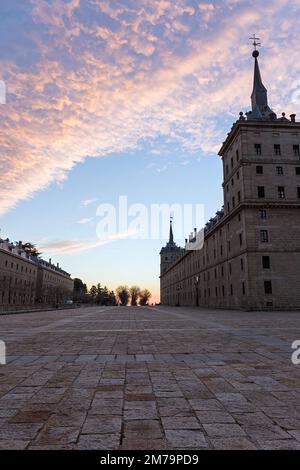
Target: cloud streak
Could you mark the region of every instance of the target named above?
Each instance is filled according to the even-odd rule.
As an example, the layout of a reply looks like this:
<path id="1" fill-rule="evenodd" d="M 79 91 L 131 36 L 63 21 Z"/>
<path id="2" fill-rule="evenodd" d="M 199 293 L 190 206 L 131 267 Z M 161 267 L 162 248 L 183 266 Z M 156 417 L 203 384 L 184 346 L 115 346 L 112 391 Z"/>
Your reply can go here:
<path id="1" fill-rule="evenodd" d="M 1 106 L 0 187 L 0 214 L 3 214 L 21 200 L 30 197 L 53 182 L 62 182 L 75 165 L 88 157 L 97 157 L 135 149 L 143 140 L 151 140 L 163 135 L 178 143 L 187 154 L 216 152 L 224 137 L 224 124 L 250 103 L 252 65 L 247 38 L 249 32 L 263 32 L 263 39 L 266 46 L 262 67 L 264 80 L 269 86 L 272 107 L 281 112 L 281 105 L 287 105 L 286 112 L 298 111 L 287 106 L 292 101 L 288 89 L 299 77 L 298 38 L 299 0 L 244 1 L 196 2 L 192 0 L 142 0 L 138 2 L 111 0 L 33 0 L 26 2 L 12 0 L 0 7 L 3 24 L 0 42 L 6 45 L 0 70 L 0 77 L 7 85 L 7 105 Z"/>
<path id="2" fill-rule="evenodd" d="M 137 231 L 133 230 L 129 230 L 124 232 L 119 232 L 108 236 L 104 239 L 96 240 L 80 240 L 76 239 L 70 240 L 61 240 L 45 242 L 41 242 L 38 246 L 44 253 L 49 254 L 68 253 L 72 253 L 84 251 L 97 248 L 119 240 L 125 239 L 132 236 L 136 235 Z"/>

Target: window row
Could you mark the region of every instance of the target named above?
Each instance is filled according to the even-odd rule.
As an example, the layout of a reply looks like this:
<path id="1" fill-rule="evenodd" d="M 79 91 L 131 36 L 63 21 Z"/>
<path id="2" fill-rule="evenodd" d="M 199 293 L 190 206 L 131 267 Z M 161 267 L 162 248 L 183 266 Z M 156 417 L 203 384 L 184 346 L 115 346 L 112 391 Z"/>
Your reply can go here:
<path id="1" fill-rule="evenodd" d="M 278 186 L 277 189 L 277 195 L 278 199 L 285 199 L 286 195 L 285 187 L 283 186 Z M 264 198 L 266 197 L 266 193 L 265 188 L 264 186 L 258 186 L 257 189 L 257 197 L 260 198 Z M 300 198 L 300 187 L 296 187 L 295 198 L 296 196 L 299 200 Z"/>
<path id="2" fill-rule="evenodd" d="M 265 280 L 264 282 L 263 280 L 264 294 L 265 294 L 269 295 L 273 293 L 272 282 L 271 280 Z M 204 298 L 208 297 L 211 297 L 212 290 L 213 289 L 209 288 L 203 290 Z M 241 290 L 243 295 L 246 295 L 246 289 L 245 282 L 241 282 Z M 233 284 L 230 284 L 229 288 L 229 292 L 230 296 L 234 296 L 234 288 Z M 226 293 L 224 284 L 221 287 L 221 291 L 220 293 L 222 297 L 225 297 Z M 219 291 L 218 287 L 215 287 L 214 291 L 215 297 L 219 297 Z M 199 298 L 201 298 L 201 289 L 199 289 Z"/>
<path id="3" fill-rule="evenodd" d="M 256 168 L 256 174 L 258 174 L 260 175 L 264 174 L 264 167 L 261 165 L 257 165 Z M 276 174 L 278 175 L 282 175 L 284 174 L 284 170 L 282 166 L 276 166 Z M 299 176 L 300 176 L 300 167 L 295 167 L 295 174 Z"/>
<path id="4" fill-rule="evenodd" d="M 25 273 L 34 274 L 37 272 L 33 269 L 25 267 L 22 264 L 21 267 L 18 263 L 10 262 L 9 264 L 8 260 L 5 260 L 4 265 L 4 267 L 14 269 L 22 273 L 24 272 Z"/>
<path id="5" fill-rule="evenodd" d="M 262 145 L 259 143 L 255 143 L 254 146 L 254 150 L 255 154 L 259 156 L 262 155 Z M 274 144 L 273 148 L 275 156 L 280 156 L 281 154 L 281 145 L 279 144 Z M 300 156 L 300 148 L 298 144 L 294 144 L 292 147 L 294 156 Z"/>

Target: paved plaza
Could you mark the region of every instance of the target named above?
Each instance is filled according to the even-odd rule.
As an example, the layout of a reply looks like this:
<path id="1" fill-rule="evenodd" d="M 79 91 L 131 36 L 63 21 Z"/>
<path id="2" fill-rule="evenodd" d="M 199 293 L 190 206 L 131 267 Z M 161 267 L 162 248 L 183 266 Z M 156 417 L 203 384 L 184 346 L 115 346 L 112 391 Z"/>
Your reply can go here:
<path id="1" fill-rule="evenodd" d="M 300 338 L 300 312 L 247 312 L 160 307 L 93 307 L 50 312 L 9 315 L 0 317 L 0 339 L 7 343 L 7 365 L 0 365 L 0 449 L 300 449 L 300 366 L 291 364 L 292 342 Z"/>

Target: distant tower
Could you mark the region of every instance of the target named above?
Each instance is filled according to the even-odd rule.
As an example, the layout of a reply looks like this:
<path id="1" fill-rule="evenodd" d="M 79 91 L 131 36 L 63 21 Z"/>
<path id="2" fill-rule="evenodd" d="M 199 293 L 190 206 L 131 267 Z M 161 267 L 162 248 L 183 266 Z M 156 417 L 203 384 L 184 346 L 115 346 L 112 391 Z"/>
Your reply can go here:
<path id="1" fill-rule="evenodd" d="M 160 275 L 164 274 L 185 252 L 185 249 L 176 245 L 174 241 L 172 222 L 172 217 L 170 221 L 169 240 L 166 245 L 166 246 L 161 249 L 160 254 Z M 166 303 L 163 298 L 161 300 L 162 303 Z"/>

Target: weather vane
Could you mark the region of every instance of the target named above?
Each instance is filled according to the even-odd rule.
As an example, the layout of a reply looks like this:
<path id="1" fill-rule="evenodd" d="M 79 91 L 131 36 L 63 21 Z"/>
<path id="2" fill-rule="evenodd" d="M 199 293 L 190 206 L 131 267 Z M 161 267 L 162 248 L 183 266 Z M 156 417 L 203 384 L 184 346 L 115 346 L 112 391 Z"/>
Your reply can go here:
<path id="1" fill-rule="evenodd" d="M 253 33 L 253 37 L 248 38 L 251 40 L 253 40 L 253 43 L 252 43 L 254 47 L 253 56 L 254 57 L 258 57 L 259 53 L 258 49 L 256 48 L 261 46 L 260 38 L 256 37 L 255 33 L 254 35 Z"/>
<path id="2" fill-rule="evenodd" d="M 260 40 L 260 38 L 256 37 L 255 33 L 252 38 L 251 36 L 250 38 L 248 39 L 253 40 L 253 45 L 255 50 L 257 50 L 257 47 L 261 46 L 261 43 L 259 42 Z"/>

